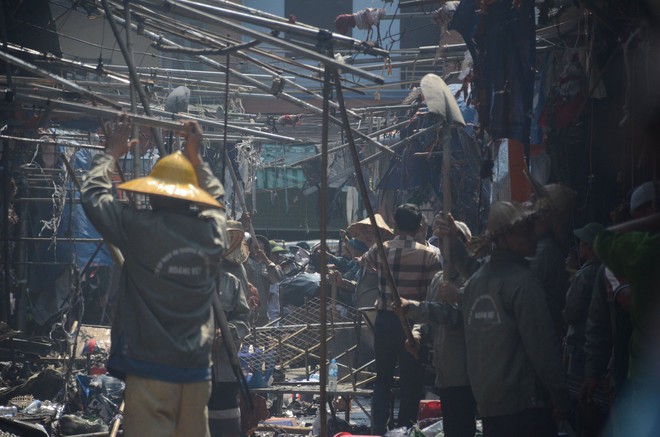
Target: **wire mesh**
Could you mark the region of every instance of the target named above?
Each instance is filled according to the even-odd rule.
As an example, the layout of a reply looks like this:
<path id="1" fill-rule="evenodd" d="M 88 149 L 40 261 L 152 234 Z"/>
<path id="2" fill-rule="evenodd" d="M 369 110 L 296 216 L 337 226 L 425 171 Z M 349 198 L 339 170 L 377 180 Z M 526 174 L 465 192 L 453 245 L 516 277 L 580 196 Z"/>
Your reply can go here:
<path id="1" fill-rule="evenodd" d="M 261 368 L 265 365 L 266 369 L 272 368 L 277 364 L 284 366 L 288 366 L 306 356 L 318 357 L 321 339 L 320 330 L 320 316 L 321 300 L 317 297 L 307 300 L 303 307 L 297 307 L 284 316 L 265 327 L 254 330 L 244 339 L 240 355 L 241 363 L 251 369 Z M 355 321 L 358 315 L 356 310 L 328 297 L 326 341 L 330 341 L 342 329 L 353 329 Z"/>

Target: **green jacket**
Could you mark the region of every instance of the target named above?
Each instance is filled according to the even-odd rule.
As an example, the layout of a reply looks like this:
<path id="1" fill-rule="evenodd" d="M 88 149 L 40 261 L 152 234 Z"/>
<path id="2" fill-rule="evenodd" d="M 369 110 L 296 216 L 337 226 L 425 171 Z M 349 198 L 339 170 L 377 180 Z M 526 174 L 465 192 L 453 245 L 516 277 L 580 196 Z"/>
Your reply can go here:
<path id="1" fill-rule="evenodd" d="M 206 369 L 210 378 L 211 348 L 214 331 L 211 307 L 215 289 L 217 268 L 227 241 L 225 212 L 219 209 L 209 209 L 196 213 L 169 213 L 135 209 L 116 200 L 112 194 L 111 176 L 115 163 L 112 157 L 104 153 L 100 153 L 93 158 L 93 165 L 84 181 L 81 193 L 82 203 L 89 218 L 107 242 L 114 244 L 122 253 L 125 260 L 122 268 L 116 313 L 113 319 L 111 361 L 113 355 L 121 355 L 121 359 L 179 369 Z M 196 170 L 200 186 L 217 199 L 225 193 L 221 184 L 212 174 L 207 164 L 201 164 Z M 127 369 L 118 368 L 117 371 L 125 373 Z M 154 377 L 147 373 L 142 377 Z"/>
<path id="2" fill-rule="evenodd" d="M 550 405 L 543 393 L 549 393 L 553 404 L 558 408 L 568 412 L 570 402 L 563 369 L 561 364 L 559 342 L 544 297 L 544 291 L 539 280 L 529 268 L 525 259 L 511 252 L 495 249 L 489 261 L 471 277 L 465 288 L 461 305 L 465 330 L 468 364 L 468 374 L 479 410 L 483 417 L 507 415 L 534 408 Z"/>
<path id="3" fill-rule="evenodd" d="M 629 370 L 630 377 L 636 377 L 641 363 L 642 355 L 649 350 L 654 340 L 652 336 L 657 318 L 657 311 L 660 300 L 658 293 L 660 286 L 660 272 L 658 268 L 660 257 L 660 232 L 635 232 L 617 233 L 606 231 L 598 235 L 594 247 L 601 261 L 617 275 L 621 276 L 630 283 L 631 291 L 631 314 L 633 325 L 633 330 L 631 340 Z"/>

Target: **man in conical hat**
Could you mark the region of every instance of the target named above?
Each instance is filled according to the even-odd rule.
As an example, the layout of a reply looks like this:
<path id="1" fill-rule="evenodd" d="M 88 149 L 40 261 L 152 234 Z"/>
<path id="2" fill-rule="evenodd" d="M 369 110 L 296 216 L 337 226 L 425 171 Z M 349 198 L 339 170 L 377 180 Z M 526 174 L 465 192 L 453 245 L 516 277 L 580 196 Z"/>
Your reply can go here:
<path id="1" fill-rule="evenodd" d="M 148 195 L 152 210 L 139 210 L 116 200 L 112 192 L 111 177 L 118 159 L 129 151 L 128 137 L 131 127 L 125 115 L 107 129 L 106 149 L 94 157 L 92 167 L 85 179 L 81 191 L 81 200 L 87 215 L 106 241 L 117 247 L 124 257 L 118 294 L 118 301 L 112 327 L 112 345 L 108 365 L 111 374 L 125 379 L 124 434 L 134 436 L 209 436 L 206 407 L 211 390 L 211 349 L 214 334 L 212 308 L 218 267 L 227 243 L 225 214 L 221 199 L 224 193 L 222 185 L 203 161 L 199 152 L 202 139 L 201 127 L 194 121 L 184 122 L 183 132 L 186 142 L 184 153 L 177 152 L 160 159 L 148 176 L 120 184 L 119 189 Z M 197 211 L 190 208 L 193 203 L 199 205 Z"/>
<path id="2" fill-rule="evenodd" d="M 220 297 L 220 304 L 227 317 L 228 326 L 234 335 L 234 342 L 237 346 L 249 332 L 249 324 L 250 308 L 247 301 L 248 283 L 245 269 L 243 265 L 249 255 L 249 249 L 244 238 L 244 228 L 240 222 L 233 220 L 227 220 L 228 248 L 223 257 L 217 291 Z M 239 384 L 233 372 L 222 337 L 216 339 L 213 351 L 213 386 L 208 405 L 209 411 L 209 426 L 212 437 L 238 437 L 240 433 L 240 422 L 241 414 L 238 400 Z"/>
<path id="3" fill-rule="evenodd" d="M 534 228 L 535 214 L 518 203 L 496 202 L 491 207 L 487 223 L 487 237 L 494 246 L 490 259 L 472 275 L 464 290 L 460 304 L 465 331 L 468 376 L 482 420 L 484 436 L 557 436 L 557 427 L 553 419 L 565 417 L 570 405 L 569 397 L 559 351 L 559 340 L 555 332 L 550 314 L 544 299 L 544 290 L 539 280 L 530 269 L 526 258 L 534 255 L 536 244 Z"/>

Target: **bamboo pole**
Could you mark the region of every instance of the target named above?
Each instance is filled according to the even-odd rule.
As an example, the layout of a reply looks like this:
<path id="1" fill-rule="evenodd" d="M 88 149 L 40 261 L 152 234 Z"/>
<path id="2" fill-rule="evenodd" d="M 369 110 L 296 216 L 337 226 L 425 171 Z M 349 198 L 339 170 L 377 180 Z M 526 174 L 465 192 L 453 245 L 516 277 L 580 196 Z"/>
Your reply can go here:
<path id="1" fill-rule="evenodd" d="M 109 437 L 116 437 L 118 433 L 121 422 L 120 416 L 119 416 L 114 419 L 110 433 L 109 432 Z M 119 413 L 122 414 L 124 410 L 125 405 L 125 401 L 123 399 L 122 401 L 119 408 Z"/>

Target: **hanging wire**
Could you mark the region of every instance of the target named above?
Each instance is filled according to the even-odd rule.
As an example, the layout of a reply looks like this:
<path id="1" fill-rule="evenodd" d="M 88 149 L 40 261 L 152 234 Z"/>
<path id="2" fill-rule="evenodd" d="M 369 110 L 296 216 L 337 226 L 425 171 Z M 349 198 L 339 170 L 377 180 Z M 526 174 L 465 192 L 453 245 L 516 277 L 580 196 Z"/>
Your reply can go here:
<path id="1" fill-rule="evenodd" d="M 60 24 L 65 25 L 71 14 L 72 11 L 73 13 L 74 8 L 73 4 L 66 6 L 62 4 L 55 2 L 50 2 L 54 5 L 59 6 L 65 9 L 65 11 L 61 13 L 58 17 L 52 20 L 49 24 L 56 24 L 60 19 L 65 18 L 64 21 Z"/>
<path id="2" fill-rule="evenodd" d="M 385 35 L 384 39 L 388 39 L 388 38 L 392 40 L 392 42 L 388 48 L 386 49 L 389 51 L 391 50 L 393 46 L 396 41 L 391 37 L 391 29 L 394 22 L 398 13 L 400 8 L 399 4 L 397 4 L 396 8 L 387 30 L 385 33 Z"/>
<path id="3" fill-rule="evenodd" d="M 113 47 L 98 44 L 88 41 L 69 35 L 68 35 L 40 26 L 25 21 L 17 20 L 20 24 L 29 26 L 58 36 L 59 37 L 71 40 L 93 47 L 109 51 L 113 54 L 116 50 L 116 40 Z M 143 60 L 146 55 L 149 55 L 154 58 L 171 61 L 180 61 L 180 59 L 174 58 L 152 53 L 149 47 L 146 52 L 142 52 L 138 51 L 133 53 L 140 55 L 143 55 Z M 65 52 L 63 50 L 62 54 L 69 56 L 74 59 L 78 59 L 79 58 L 77 54 Z"/>

